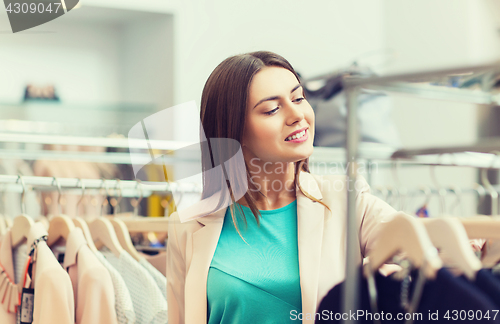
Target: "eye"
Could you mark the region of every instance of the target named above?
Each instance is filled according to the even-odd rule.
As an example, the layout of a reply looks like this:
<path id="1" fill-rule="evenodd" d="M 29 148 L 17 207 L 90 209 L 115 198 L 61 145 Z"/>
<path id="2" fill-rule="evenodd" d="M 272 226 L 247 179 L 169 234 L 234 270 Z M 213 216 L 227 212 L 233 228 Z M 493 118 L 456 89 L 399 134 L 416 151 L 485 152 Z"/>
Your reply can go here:
<path id="1" fill-rule="evenodd" d="M 300 103 L 304 100 L 306 99 L 303 97 L 299 97 L 301 98 L 298 98 L 294 100 L 293 101 L 293 102 L 298 103 Z"/>
<path id="2" fill-rule="evenodd" d="M 280 108 L 278 107 L 270 111 L 266 112 L 263 113 L 267 115 L 272 115 Z"/>

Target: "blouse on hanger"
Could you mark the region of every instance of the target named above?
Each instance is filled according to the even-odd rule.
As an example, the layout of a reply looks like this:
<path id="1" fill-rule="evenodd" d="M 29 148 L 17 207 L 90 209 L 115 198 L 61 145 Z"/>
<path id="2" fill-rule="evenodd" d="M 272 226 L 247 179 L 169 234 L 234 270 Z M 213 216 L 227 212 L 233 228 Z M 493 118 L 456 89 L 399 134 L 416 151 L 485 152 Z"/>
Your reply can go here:
<path id="1" fill-rule="evenodd" d="M 113 283 L 113 287 L 115 296 L 115 308 L 117 319 L 119 324 L 136 324 L 136 318 L 131 297 L 128 289 L 123 279 L 116 269 L 107 261 L 100 251 L 96 251 L 95 254 L 98 259 L 108 271 L 111 277 Z"/>
<path id="2" fill-rule="evenodd" d="M 38 243 L 33 256 L 33 273 L 31 279 L 34 286 L 34 296 L 33 323 L 40 324 L 75 324 L 75 309 L 74 296 L 71 281 L 69 275 L 60 265 L 46 242 L 42 240 Z M 48 234 L 42 223 L 36 223 L 31 227 L 27 242 L 29 246 L 36 240 Z"/>
<path id="3" fill-rule="evenodd" d="M 152 265 L 144 258 L 142 258 L 139 262 L 148 272 L 154 280 L 166 300 L 166 287 L 167 289 L 166 277 Z"/>
<path id="4" fill-rule="evenodd" d="M 69 234 L 66 244 L 66 248 L 63 266 L 67 270 L 72 282 L 76 307 L 76 324 L 118 324 L 115 308 L 115 297 L 111 278 L 107 270 L 99 261 L 88 246 L 82 231 L 80 228 L 75 228 Z"/>
<path id="5" fill-rule="evenodd" d="M 126 284 L 131 295 L 136 317 L 137 323 L 150 324 L 166 324 L 168 321 L 167 302 L 154 280 L 144 267 L 142 267 L 131 255 L 124 251 L 118 258 L 108 248 L 104 248 L 100 250 L 112 266 L 120 273 Z"/>

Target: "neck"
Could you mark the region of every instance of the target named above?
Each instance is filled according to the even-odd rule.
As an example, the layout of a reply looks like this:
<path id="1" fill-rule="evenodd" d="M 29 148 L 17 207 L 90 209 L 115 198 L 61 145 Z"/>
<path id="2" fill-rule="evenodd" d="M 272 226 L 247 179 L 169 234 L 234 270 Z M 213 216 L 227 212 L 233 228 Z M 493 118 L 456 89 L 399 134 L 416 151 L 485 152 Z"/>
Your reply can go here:
<path id="1" fill-rule="evenodd" d="M 294 182 L 295 176 L 295 162 L 265 162 L 257 158 L 253 158 L 247 163 L 250 176 L 249 190 L 248 193 L 256 200 L 257 208 L 261 210 L 280 208 L 292 202 L 296 197 Z M 248 206 L 246 199 L 242 198 L 237 202 L 243 205 Z"/>

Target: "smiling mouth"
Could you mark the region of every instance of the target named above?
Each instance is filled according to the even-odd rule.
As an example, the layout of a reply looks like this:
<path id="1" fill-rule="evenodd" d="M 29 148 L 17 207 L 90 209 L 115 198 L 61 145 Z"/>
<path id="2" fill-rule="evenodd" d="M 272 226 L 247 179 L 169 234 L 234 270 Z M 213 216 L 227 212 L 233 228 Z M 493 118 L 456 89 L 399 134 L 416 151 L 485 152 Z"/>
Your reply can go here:
<path id="1" fill-rule="evenodd" d="M 285 139 L 285 141 L 289 141 L 299 139 L 305 136 L 306 135 L 307 129 L 306 129 L 301 132 L 295 134 Z"/>

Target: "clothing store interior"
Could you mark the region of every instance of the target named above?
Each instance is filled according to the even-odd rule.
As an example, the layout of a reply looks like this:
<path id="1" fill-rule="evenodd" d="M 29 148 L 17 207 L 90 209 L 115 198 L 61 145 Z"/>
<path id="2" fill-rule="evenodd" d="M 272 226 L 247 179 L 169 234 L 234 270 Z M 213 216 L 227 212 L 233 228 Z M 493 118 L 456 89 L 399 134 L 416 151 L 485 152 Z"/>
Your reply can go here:
<path id="1" fill-rule="evenodd" d="M 9 10 L 0 9 L 0 282 L 0 323 L 80 324 L 251 323 L 353 323 L 471 321 L 500 323 L 500 221 L 499 212 L 500 126 L 500 0 L 397 1 L 393 0 L 234 1 L 230 0 L 80 0 L 59 17 L 16 30 Z M 196 234 L 182 232 L 191 225 L 172 221 L 172 215 L 200 203 L 204 189 L 199 153 L 201 96 L 207 79 L 218 64 L 230 56 L 266 50 L 284 56 L 297 72 L 306 100 L 315 112 L 314 150 L 308 161 L 309 172 L 317 179 L 365 179 L 372 200 L 398 211 L 380 225 L 372 249 L 360 258 L 360 237 L 371 229 L 360 230 L 357 216 L 365 201 L 355 190 L 343 190 L 344 206 L 324 219 L 323 245 L 331 241 L 324 237 L 329 218 L 341 217 L 339 233 L 343 232 L 341 280 L 324 282 L 306 294 L 307 280 L 328 277 L 328 265 L 315 272 L 303 273 L 300 258 L 306 254 L 319 255 L 329 250 L 324 247 L 302 253 L 299 223 L 299 253 L 294 262 L 302 274 L 292 290 L 299 299 L 279 295 L 276 282 L 269 284 L 268 293 L 292 310 L 289 316 L 275 317 L 255 310 L 255 319 L 245 317 L 258 305 L 244 299 L 246 290 L 220 301 L 210 294 L 199 318 L 185 310 L 195 299 L 193 285 L 207 282 L 209 259 L 203 280 L 188 278 L 181 292 L 175 266 L 196 271 Z M 173 225 L 176 229 L 175 248 L 168 249 Z M 266 292 L 266 280 L 250 282 Z M 219 285 L 209 279 L 206 294 Z M 180 255 L 186 262 L 169 262 Z"/>

